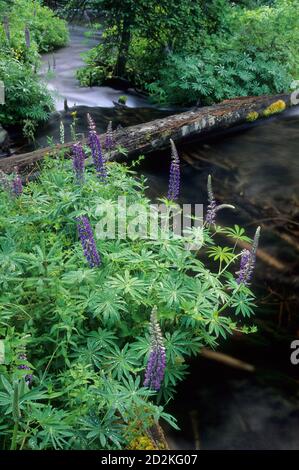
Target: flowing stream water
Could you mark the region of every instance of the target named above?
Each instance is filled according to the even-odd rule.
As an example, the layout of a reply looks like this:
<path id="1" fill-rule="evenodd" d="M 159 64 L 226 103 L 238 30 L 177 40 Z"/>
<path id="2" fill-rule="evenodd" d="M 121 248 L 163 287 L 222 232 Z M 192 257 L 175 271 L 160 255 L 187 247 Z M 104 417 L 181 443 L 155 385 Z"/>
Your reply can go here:
<path id="1" fill-rule="evenodd" d="M 220 220 L 222 224 L 242 224 L 252 236 L 256 226 L 262 224 L 261 248 L 271 259 L 258 259 L 253 289 L 258 295 L 256 321 L 260 331 L 254 335 L 243 336 L 237 335 L 220 345 L 220 351 L 253 364 L 257 370 L 253 373 L 244 372 L 204 358 L 191 360 L 191 373 L 185 382 L 180 385 L 175 401 L 169 407 L 178 419 L 181 432 L 166 431 L 172 446 L 177 448 L 228 449 L 299 449 L 299 414 L 298 377 L 299 367 L 290 364 L 290 341 L 299 337 L 299 328 L 297 295 L 299 280 L 297 273 L 298 261 L 299 204 L 298 199 L 299 168 L 298 159 L 299 137 L 299 108 L 262 123 L 244 126 L 179 148 L 182 159 L 182 191 L 181 202 L 206 203 L 206 182 L 208 174 L 212 174 L 217 198 L 225 202 L 234 204 L 237 208 L 235 212 L 223 211 Z M 172 114 L 180 110 L 155 108 L 145 97 L 132 90 L 120 90 L 109 87 L 80 88 L 74 75 L 75 70 L 84 63 L 80 54 L 98 42 L 99 35 L 87 40 L 83 37 L 86 29 L 82 27 L 72 27 L 70 45 L 52 54 L 43 56 L 43 76 L 48 75 L 48 87 L 56 92 L 56 111 L 47 124 L 38 129 L 37 146 L 47 145 L 47 136 L 53 136 L 54 141 L 59 141 L 59 126 L 61 119 L 66 126 L 66 141 L 71 137 L 67 132 L 72 119 L 70 112 L 63 110 L 64 99 L 77 110 L 78 132 L 86 132 L 86 113 L 91 112 L 100 131 L 105 130 L 108 122 L 112 119 L 114 128 L 118 125 L 128 126 Z M 167 194 L 169 163 L 169 150 L 150 155 L 137 170 L 148 178 L 149 196 L 153 198 Z M 128 98 L 126 109 L 115 108 L 113 102 L 124 93 Z"/>

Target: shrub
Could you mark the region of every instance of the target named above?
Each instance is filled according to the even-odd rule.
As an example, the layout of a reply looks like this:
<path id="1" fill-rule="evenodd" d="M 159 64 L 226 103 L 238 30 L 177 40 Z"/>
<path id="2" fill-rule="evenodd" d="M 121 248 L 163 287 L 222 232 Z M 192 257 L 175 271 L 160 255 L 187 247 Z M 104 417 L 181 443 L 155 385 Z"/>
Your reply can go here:
<path id="1" fill-rule="evenodd" d="M 242 7 L 223 0 L 219 0 L 202 5 L 202 21 L 186 38 L 186 31 L 182 27 L 176 31 L 172 38 L 166 40 L 163 29 L 152 35 L 143 36 L 142 29 L 132 29 L 130 45 L 126 66 L 126 77 L 139 87 L 146 89 L 156 101 L 178 104 L 210 104 L 221 100 L 239 96 L 277 93 L 289 91 L 292 80 L 299 78 L 299 31 L 298 16 L 299 0 L 278 0 L 271 2 L 271 6 L 258 6 L 261 2 L 244 2 Z M 119 38 L 116 31 L 111 28 L 106 30 L 104 37 L 104 45 L 94 49 L 87 58 L 87 67 L 79 72 L 79 79 L 83 85 L 89 80 L 93 83 L 99 83 L 114 72 Z"/>
<path id="2" fill-rule="evenodd" d="M 289 73 L 274 59 L 270 60 L 269 55 L 264 52 L 257 52 L 251 53 L 226 50 L 219 52 L 213 48 L 205 50 L 200 54 L 187 56 L 177 55 L 171 55 L 168 59 L 166 66 L 161 71 L 160 80 L 154 82 L 148 86 L 148 90 L 160 101 L 175 103 L 193 103 L 197 101 L 202 105 L 209 104 L 234 97 L 277 93 L 285 91 L 289 88 L 292 79 Z"/>
<path id="3" fill-rule="evenodd" d="M 53 107 L 53 101 L 49 93 L 37 74 L 40 61 L 39 52 L 44 52 L 65 45 L 68 39 L 68 32 L 66 23 L 55 16 L 53 12 L 36 1 L 16 0 L 6 11 L 10 33 L 9 41 L 6 34 L 4 24 L 0 23 L 0 80 L 4 81 L 6 101 L 5 105 L 0 107 L 0 120 L 3 125 L 21 124 L 25 135 L 33 138 L 34 129 L 40 121 L 45 121 Z M 25 30 L 29 31 L 30 39 L 26 43 Z"/>
<path id="4" fill-rule="evenodd" d="M 159 72 L 156 67 L 157 61 L 161 67 L 164 63 L 165 55 L 161 50 L 156 48 L 156 44 L 150 40 L 139 36 L 139 31 L 133 34 L 131 45 L 128 53 L 126 70 L 127 74 L 127 79 L 131 80 L 135 86 L 143 87 L 148 83 L 159 76 Z M 84 54 L 85 66 L 80 68 L 77 72 L 77 77 L 82 86 L 101 85 L 105 80 L 113 77 L 115 70 L 115 66 L 117 55 L 117 49 L 115 46 L 116 41 L 113 37 L 114 30 L 111 28 L 106 30 L 102 37 L 103 42 L 90 50 Z"/>
<path id="5" fill-rule="evenodd" d="M 94 48 L 93 48 L 84 54 L 84 59 L 87 65 L 77 70 L 76 75 L 82 86 L 87 86 L 98 85 L 102 84 L 105 79 L 112 77 L 113 73 L 113 55 L 109 53 L 106 49 L 103 44 L 100 44 Z"/>
<path id="6" fill-rule="evenodd" d="M 137 178 L 129 168 L 115 163 L 108 163 L 108 177 L 103 183 L 89 163 L 85 172 L 84 183 L 79 184 L 72 171 L 72 162 L 64 159 L 56 160 L 50 158 L 44 165 L 36 181 L 31 181 L 17 198 L 6 191 L 0 191 L 1 210 L 0 221 L 0 276 L 1 300 L 0 333 L 5 345 L 5 363 L 0 365 L 1 379 L 0 410 L 1 447 L 32 449 L 110 449 L 136 446 L 141 437 L 145 437 L 144 445 L 148 448 L 150 444 L 146 439 L 148 428 L 162 418 L 175 426 L 175 420 L 166 413 L 161 405 L 174 395 L 176 385 L 186 374 L 188 357 L 198 353 L 202 345 L 215 346 L 235 330 L 247 332 L 254 329 L 242 326 L 242 317 L 250 317 L 253 312 L 253 295 L 248 286 L 238 283 L 229 271 L 235 263 L 239 264 L 239 254 L 232 248 L 217 246 L 217 232 L 232 238 L 234 243 L 241 239 L 249 240 L 242 229 L 208 228 L 192 230 L 187 238 L 176 236 L 151 240 L 135 237 L 123 239 L 98 239 L 95 244 L 101 259 L 99 267 L 90 268 L 84 256 L 77 234 L 76 219 L 87 214 L 94 232 L 104 212 L 110 225 L 119 196 L 126 196 L 128 204 L 137 202 L 147 209 L 149 202 L 145 194 L 145 180 Z M 155 305 L 168 359 L 163 386 L 158 394 L 142 385 L 145 367 L 151 346 L 148 331 L 150 314 Z M 186 241 L 193 241 L 204 236 L 204 245 L 199 253 L 186 249 Z M 203 257 L 208 254 L 214 260 L 215 270 L 205 266 Z M 172 202 L 165 200 L 166 205 L 170 210 Z"/>
<path id="7" fill-rule="evenodd" d="M 239 96 L 267 94 L 285 92 L 289 90 L 292 80 L 298 78 L 299 48 L 299 27 L 297 19 L 299 4 L 298 0 L 278 0 L 271 6 L 266 6 L 250 9 L 236 7 L 232 8 L 226 20 L 231 32 L 212 35 L 203 35 L 199 43 L 194 45 L 195 51 L 183 54 L 179 52 L 171 54 L 166 63 L 161 69 L 160 77 L 148 85 L 148 89 L 158 100 L 175 103 L 193 103 L 197 101 L 203 104 L 208 104 L 222 100 Z"/>
<path id="8" fill-rule="evenodd" d="M 41 5 L 39 2 L 31 0 L 16 0 L 9 16 L 12 29 L 12 32 L 17 31 L 23 31 L 26 26 L 29 28 L 33 40 L 37 43 L 39 52 L 47 52 L 63 46 L 67 44 L 69 38 L 68 29 L 65 21 L 58 18 L 52 10 L 47 7 Z"/>
<path id="9" fill-rule="evenodd" d="M 254 48 L 258 52 L 263 52 L 267 54 L 271 60 L 276 59 L 283 69 L 287 70 L 295 80 L 299 75 L 299 29 L 298 16 L 299 0 L 275 0 L 271 6 L 265 6 L 250 10 L 248 9 L 236 9 L 232 18 L 232 29 L 234 32 L 232 39 L 232 46 L 237 48 L 237 50 L 245 50 L 249 48 Z"/>

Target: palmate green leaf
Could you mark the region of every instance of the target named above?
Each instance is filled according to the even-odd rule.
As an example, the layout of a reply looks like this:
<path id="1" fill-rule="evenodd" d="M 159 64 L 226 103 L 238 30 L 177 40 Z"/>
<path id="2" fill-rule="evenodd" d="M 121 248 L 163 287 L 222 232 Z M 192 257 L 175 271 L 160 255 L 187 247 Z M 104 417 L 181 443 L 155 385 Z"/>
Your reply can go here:
<path id="1" fill-rule="evenodd" d="M 214 274 L 208 270 L 206 270 L 205 273 L 197 274 L 195 287 L 197 294 L 196 300 L 198 308 L 206 308 L 205 305 L 209 306 L 212 311 L 215 307 L 215 303 L 216 305 L 220 301 L 223 303 L 227 301 L 229 297 L 228 293 L 224 289 L 221 281 L 218 276 Z"/>
<path id="2" fill-rule="evenodd" d="M 235 307 L 235 314 L 237 315 L 241 314 L 245 317 L 249 317 L 254 314 L 254 312 L 253 307 L 257 307 L 256 306 L 253 302 L 254 298 L 253 297 L 249 297 L 245 292 L 239 292 L 235 294 L 234 299 L 231 304 L 232 307 Z"/>
<path id="3" fill-rule="evenodd" d="M 126 302 L 122 298 L 120 294 L 115 290 L 109 289 L 105 289 L 100 292 L 97 292 L 89 299 L 88 306 L 91 310 L 93 316 L 102 320 L 103 325 L 112 326 L 118 322 L 120 318 L 122 312 L 127 312 L 128 308 Z"/>
<path id="4" fill-rule="evenodd" d="M 131 273 L 126 269 L 123 275 L 117 273 L 114 278 L 110 276 L 106 284 L 107 288 L 114 289 L 118 292 L 122 293 L 125 297 L 127 295 L 137 302 L 140 302 L 146 294 L 146 283 L 142 280 L 130 274 Z"/>
<path id="5" fill-rule="evenodd" d="M 194 355 L 198 352 L 200 345 L 200 338 L 192 337 L 189 332 L 185 332 L 176 330 L 171 334 L 168 332 L 165 333 L 165 344 L 167 356 L 171 363 L 175 363 L 177 357 L 180 357 Z"/>
<path id="6" fill-rule="evenodd" d="M 20 405 L 34 401 L 44 400 L 48 398 L 48 396 L 47 391 L 43 390 L 36 388 L 38 389 L 33 389 L 24 393 L 24 395 L 20 397 L 19 403 Z"/>
<path id="7" fill-rule="evenodd" d="M 233 252 L 232 248 L 226 247 L 217 246 L 209 248 L 208 253 L 209 257 L 213 258 L 215 261 L 220 260 L 218 261 L 223 262 L 227 263 L 232 260 L 235 256 Z"/>
<path id="8" fill-rule="evenodd" d="M 96 440 L 98 440 L 101 447 L 100 448 L 104 449 L 116 447 L 116 448 L 121 449 L 121 445 L 124 440 L 122 436 L 124 428 L 124 424 L 120 423 L 114 415 L 112 410 L 110 411 L 108 410 L 106 414 L 103 418 L 98 417 L 97 415 L 93 413 L 85 419 L 80 421 L 82 431 L 86 434 L 86 438 L 88 443 L 88 447 L 93 448 Z"/>
<path id="9" fill-rule="evenodd" d="M 148 355 L 151 348 L 151 345 L 150 338 L 149 334 L 145 334 L 145 336 L 141 337 L 137 337 L 135 341 L 134 342 L 130 344 L 130 348 L 133 352 L 138 360 L 142 359 L 143 357 L 144 361 L 144 365 L 146 363 L 146 359 Z"/>
<path id="10" fill-rule="evenodd" d="M 167 275 L 160 281 L 159 286 L 157 290 L 157 297 L 159 298 L 160 302 L 165 304 L 169 307 L 179 307 L 183 303 L 187 301 L 192 298 L 194 294 L 185 281 L 185 284 L 182 278 L 174 276 Z M 192 284 L 192 280 L 190 278 L 190 284 Z M 188 279 L 186 275 L 186 279 Z"/>
<path id="11" fill-rule="evenodd" d="M 158 258 L 157 254 L 155 253 L 151 250 L 142 248 L 140 252 L 136 251 L 130 250 L 127 251 L 124 257 L 124 261 L 130 265 L 132 265 L 132 269 L 138 269 L 138 268 L 142 271 L 147 267 L 155 262 Z"/>
<path id="12" fill-rule="evenodd" d="M 97 368 L 100 369 L 102 363 L 102 359 L 105 354 L 108 351 L 102 347 L 94 338 L 88 338 L 86 343 L 80 348 L 76 348 L 72 356 L 76 359 L 80 361 L 80 363 L 88 365 L 92 365 Z"/>
<path id="13" fill-rule="evenodd" d="M 120 397 L 125 401 L 128 408 L 128 412 L 130 408 L 134 409 L 135 406 L 146 406 L 146 400 L 151 396 L 155 394 L 155 391 L 154 391 L 142 386 L 140 376 L 138 376 L 134 379 L 130 374 L 128 377 L 124 379 L 120 393 Z"/>
<path id="14" fill-rule="evenodd" d="M 16 272 L 22 273 L 24 271 L 23 267 L 28 260 L 29 256 L 24 253 L 18 251 L 17 246 L 13 240 L 4 239 L 1 240 L 0 253 L 0 268 L 4 273 L 11 272 L 13 273 Z"/>
<path id="15" fill-rule="evenodd" d="M 59 200 L 53 208 L 49 212 L 49 217 L 55 219 L 63 215 L 65 216 L 72 212 L 73 209 L 80 195 L 77 193 L 69 191 L 59 191 L 57 195 L 57 196 Z"/>
<path id="16" fill-rule="evenodd" d="M 230 237 L 238 241 L 252 242 L 252 239 L 246 236 L 245 234 L 245 230 L 237 225 L 233 225 L 235 226 L 232 228 L 229 227 L 224 229 L 224 233 L 225 233 Z"/>
<path id="17" fill-rule="evenodd" d="M 227 334 L 232 334 L 231 320 L 226 317 L 220 316 L 214 314 L 212 318 L 208 320 L 207 321 L 209 334 L 214 334 L 217 339 L 220 335 L 221 336 L 225 339 L 227 338 Z"/>
<path id="18" fill-rule="evenodd" d="M 22 379 L 18 381 L 18 390 L 19 398 L 18 402 L 20 410 L 24 410 L 26 406 L 31 404 L 31 402 L 35 402 L 47 399 L 48 397 L 46 390 L 44 390 L 38 387 L 34 389 L 29 390 L 27 385 L 25 385 L 25 381 Z M 1 382 L 6 391 L 0 391 L 0 405 L 5 409 L 4 414 L 8 415 L 12 414 L 13 410 L 14 390 L 12 386 L 4 376 L 1 376 Z"/>
<path id="19" fill-rule="evenodd" d="M 112 262 L 116 264 L 119 263 L 125 263 L 132 255 L 133 251 L 129 243 L 128 245 L 125 241 L 116 239 L 117 240 L 111 240 L 107 239 L 101 248 L 101 251 L 109 261 L 109 263 Z"/>
<path id="20" fill-rule="evenodd" d="M 153 413 L 155 417 L 155 421 L 158 422 L 162 419 L 167 422 L 170 426 L 176 430 L 180 430 L 179 426 L 177 424 L 177 420 L 171 415 L 163 411 L 163 407 L 161 406 L 156 406 L 154 410 L 153 409 Z"/>
<path id="21" fill-rule="evenodd" d="M 134 372 L 139 363 L 133 351 L 129 349 L 129 344 L 127 344 L 121 349 L 115 345 L 114 348 L 107 352 L 105 356 L 102 361 L 102 366 L 106 371 L 111 372 L 112 377 L 116 378 L 119 380 L 123 379 L 123 377 L 129 377 L 130 373 Z"/>
<path id="22" fill-rule="evenodd" d="M 203 318 L 201 314 L 198 312 L 196 307 L 194 303 L 191 305 L 192 304 L 187 304 L 183 306 L 183 309 L 186 313 L 186 315 L 182 315 L 180 319 L 180 323 L 183 328 L 189 330 L 187 329 L 191 329 L 193 330 L 197 328 L 202 321 L 203 323 Z"/>
<path id="23" fill-rule="evenodd" d="M 100 328 L 96 331 L 93 331 L 89 333 L 88 334 L 89 337 L 93 338 L 100 347 L 104 349 L 105 348 L 109 349 L 110 348 L 115 344 L 115 340 L 117 339 L 116 335 L 111 331 Z"/>
<path id="24" fill-rule="evenodd" d="M 176 363 L 168 363 L 165 370 L 165 374 L 163 382 L 163 387 L 167 388 L 169 384 L 170 385 L 176 386 L 178 383 L 184 379 L 187 373 L 188 365 L 178 361 Z"/>
<path id="25" fill-rule="evenodd" d="M 32 412 L 31 419 L 36 421 L 41 428 L 41 429 L 38 433 L 38 443 L 39 449 L 45 449 L 52 447 L 55 449 L 63 449 L 69 447 L 69 439 L 75 435 L 71 427 L 67 422 L 67 412 L 63 410 L 58 410 L 50 406 L 44 406 L 46 407 L 33 408 Z"/>
<path id="26" fill-rule="evenodd" d="M 173 240 L 175 241 L 171 244 L 168 243 L 163 250 L 160 250 L 160 260 L 164 258 L 170 265 L 170 267 L 175 267 L 180 270 L 186 271 L 188 267 L 187 264 L 190 257 L 190 252 L 186 249 L 181 240 Z M 186 243 L 186 240 L 183 241 Z"/>
<path id="27" fill-rule="evenodd" d="M 81 269 L 74 271 L 70 271 L 66 273 L 62 276 L 62 283 L 68 286 L 79 285 L 83 283 L 92 284 L 94 284 L 98 276 L 96 270 L 94 269 Z"/>
<path id="28" fill-rule="evenodd" d="M 214 336 L 210 334 L 209 333 L 206 328 L 202 327 L 200 327 L 199 330 L 199 335 L 201 339 L 203 345 L 205 345 L 213 349 L 214 349 L 218 346 L 217 337 Z"/>
<path id="29" fill-rule="evenodd" d="M 112 411 L 117 415 L 120 414 L 123 420 L 127 421 L 131 410 L 126 400 L 124 400 L 123 394 L 127 392 L 124 390 L 123 385 L 116 379 L 112 378 L 111 374 L 107 374 L 101 369 L 101 386 L 94 388 L 93 392 L 95 396 L 95 401 L 99 403 L 100 401 L 105 403 L 108 409 Z M 149 391 L 150 395 L 152 393 Z"/>

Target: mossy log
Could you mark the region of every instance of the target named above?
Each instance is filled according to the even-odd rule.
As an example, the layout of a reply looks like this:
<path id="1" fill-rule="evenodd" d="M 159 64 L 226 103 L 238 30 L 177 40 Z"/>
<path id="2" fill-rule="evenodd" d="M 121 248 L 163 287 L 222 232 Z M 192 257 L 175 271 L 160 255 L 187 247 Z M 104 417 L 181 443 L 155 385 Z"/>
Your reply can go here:
<path id="1" fill-rule="evenodd" d="M 197 108 L 161 119 L 115 131 L 114 136 L 117 145 L 127 149 L 127 155 L 116 151 L 110 156 L 114 160 L 121 161 L 125 159 L 130 159 L 142 154 L 144 155 L 169 146 L 170 137 L 176 142 L 181 142 L 196 138 L 212 131 L 226 129 L 247 122 L 272 115 L 292 106 L 289 93 L 273 96 L 243 97 L 224 101 L 218 104 L 206 107 Z M 16 165 L 20 168 L 28 166 L 42 159 L 45 155 L 53 153 L 53 147 L 48 147 L 25 154 L 16 155 L 0 160 L 0 169 L 9 172 Z M 55 149 L 70 148 L 73 142 L 62 145 L 56 145 Z"/>

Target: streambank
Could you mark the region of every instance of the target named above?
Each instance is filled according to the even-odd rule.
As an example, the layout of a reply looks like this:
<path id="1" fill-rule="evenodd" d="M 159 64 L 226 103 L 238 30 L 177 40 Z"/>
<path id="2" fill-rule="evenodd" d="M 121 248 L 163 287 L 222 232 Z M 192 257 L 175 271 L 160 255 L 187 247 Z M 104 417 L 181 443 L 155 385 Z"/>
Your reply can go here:
<path id="1" fill-rule="evenodd" d="M 126 127 L 155 119 L 164 117 L 184 109 L 180 108 L 162 108 L 155 106 L 142 94 L 131 88 L 124 89 L 120 86 L 103 86 L 81 87 L 76 77 L 76 71 L 84 65 L 83 54 L 100 42 L 101 32 L 93 32 L 92 36 L 87 37 L 86 34 L 89 30 L 86 26 L 70 25 L 70 40 L 68 45 L 52 53 L 45 54 L 41 57 L 42 63 L 40 74 L 41 79 L 45 82 L 48 89 L 53 95 L 55 104 L 55 111 L 50 116 L 47 122 L 40 124 L 36 131 L 34 142 L 29 143 L 22 135 L 22 129 L 18 127 L 9 129 L 11 149 L 11 154 L 18 154 L 38 148 L 47 147 L 49 138 L 55 143 L 59 142 L 59 131 L 60 121 L 64 124 L 66 141 L 71 140 L 70 127 L 72 120 L 71 112 L 77 112 L 77 131 L 80 135 L 86 131 L 86 113 L 91 113 L 99 131 L 104 133 L 109 121 L 113 121 L 114 129 L 118 126 Z M 126 106 L 116 108 L 115 104 L 123 94 L 127 97 Z M 64 111 L 67 105 L 68 110 Z"/>
<path id="2" fill-rule="evenodd" d="M 255 322 L 259 329 L 258 334 L 234 336 L 225 344 L 220 340 L 219 350 L 255 365 L 255 373 L 235 370 L 202 357 L 193 360 L 190 377 L 180 386 L 174 402 L 169 404 L 178 420 L 181 431 L 177 433 L 167 429 L 173 447 L 191 449 L 198 445 L 203 449 L 299 449 L 298 434 L 299 401 L 298 392 L 298 367 L 290 364 L 290 341 L 298 337 L 298 270 L 298 251 L 295 240 L 298 235 L 298 192 L 299 170 L 297 156 L 299 141 L 299 115 L 297 107 L 281 115 L 277 115 L 260 125 L 251 124 L 189 144 L 178 145 L 182 166 L 181 202 L 206 204 L 206 183 L 208 174 L 212 174 L 217 201 L 232 203 L 238 208 L 232 213 L 227 211 L 220 214 L 219 223 L 232 226 L 236 223 L 247 228 L 252 236 L 257 225 L 262 225 L 260 248 L 282 263 L 284 269 L 280 270 L 264 262 L 259 256 L 252 288 L 258 297 Z M 106 108 L 82 106 L 76 107 L 78 118 L 78 133 L 86 132 L 86 113 L 91 112 L 95 118 L 99 132 L 103 132 L 110 119 L 115 127 L 133 125 L 163 117 L 157 114 L 168 112 L 148 107 L 122 110 L 116 110 L 109 104 Z M 169 170 L 169 150 L 162 150 L 153 153 L 137 168 L 138 174 L 144 174 L 148 181 L 148 196 L 153 200 L 167 194 Z M 55 142 L 59 141 L 59 125 L 61 117 L 66 125 L 66 133 L 72 118 L 70 114 L 59 110 L 51 119 L 49 124 L 40 129 L 37 138 L 37 145 L 47 145 L 46 137 L 54 135 Z"/>

